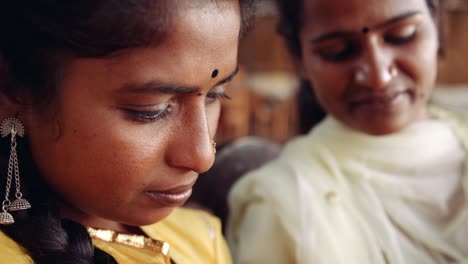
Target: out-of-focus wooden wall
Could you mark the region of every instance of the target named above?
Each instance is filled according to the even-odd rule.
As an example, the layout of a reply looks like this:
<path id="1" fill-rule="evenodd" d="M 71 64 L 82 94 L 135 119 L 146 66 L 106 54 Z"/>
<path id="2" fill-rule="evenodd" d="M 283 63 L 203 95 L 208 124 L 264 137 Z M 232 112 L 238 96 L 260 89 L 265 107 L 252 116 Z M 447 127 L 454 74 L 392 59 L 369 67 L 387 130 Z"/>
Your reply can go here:
<path id="1" fill-rule="evenodd" d="M 267 15 L 265 16 L 258 16 L 254 21 L 254 26 L 252 30 L 240 43 L 240 62 L 245 65 L 250 72 L 281 71 L 294 72 L 294 66 L 282 38 L 276 33 L 276 25 L 279 19 L 274 15 Z"/>
<path id="2" fill-rule="evenodd" d="M 446 83 L 468 83 L 468 11 L 454 11 L 449 13 L 447 20 L 447 37 L 445 51 L 445 58 L 441 61 L 439 71 L 439 82 Z"/>
<path id="3" fill-rule="evenodd" d="M 229 93 L 233 100 L 224 101 L 216 140 L 222 144 L 230 141 L 239 137 L 251 135 L 263 137 L 276 142 L 281 143 L 298 134 L 298 128 L 295 91 L 297 85 L 287 77 L 296 77 L 293 63 L 283 41 L 276 33 L 277 16 L 266 15 L 268 16 L 258 16 L 254 21 L 254 26 L 251 31 L 240 43 L 239 63 L 241 67 L 240 73 L 233 82 Z"/>

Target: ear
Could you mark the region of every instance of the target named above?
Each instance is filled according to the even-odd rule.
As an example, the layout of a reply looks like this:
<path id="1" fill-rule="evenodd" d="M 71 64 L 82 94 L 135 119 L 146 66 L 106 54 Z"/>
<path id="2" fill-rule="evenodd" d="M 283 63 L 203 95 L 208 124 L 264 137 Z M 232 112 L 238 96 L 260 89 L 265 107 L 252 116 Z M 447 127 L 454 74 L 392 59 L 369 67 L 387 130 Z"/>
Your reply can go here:
<path id="1" fill-rule="evenodd" d="M 9 117 L 20 117 L 20 115 L 24 110 L 25 106 L 21 104 L 9 96 L 8 96 L 6 92 L 7 88 L 6 89 L 7 83 L 7 67 L 0 53 L 0 122 L 5 119 Z"/>
<path id="2" fill-rule="evenodd" d="M 33 121 L 31 114 L 35 112 L 33 112 L 31 106 L 26 105 L 21 103 L 7 95 L 2 91 L 0 91 L 0 124 L 4 120 L 8 118 L 12 118 L 13 117 L 19 119 L 23 125 L 26 129 L 26 131 L 30 131 L 30 123 L 32 119 Z"/>
<path id="3" fill-rule="evenodd" d="M 11 117 L 17 117 L 21 119 L 25 111 L 25 106 L 20 104 L 12 99 L 8 96 L 3 93 L 3 91 L 0 91 L 0 122 L 5 119 Z"/>

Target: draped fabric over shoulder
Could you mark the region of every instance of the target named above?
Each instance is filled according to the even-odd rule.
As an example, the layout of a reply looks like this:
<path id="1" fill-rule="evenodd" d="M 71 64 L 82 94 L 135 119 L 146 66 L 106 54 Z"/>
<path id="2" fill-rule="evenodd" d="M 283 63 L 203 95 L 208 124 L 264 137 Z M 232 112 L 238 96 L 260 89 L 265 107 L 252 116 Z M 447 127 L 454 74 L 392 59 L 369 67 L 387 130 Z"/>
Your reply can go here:
<path id="1" fill-rule="evenodd" d="M 261 263 L 368 264 L 402 263 L 423 264 L 459 263 L 468 257 L 468 200 L 468 174 L 466 159 L 466 152 L 468 145 L 468 124 L 465 119 L 438 108 L 432 108 L 433 119 L 418 122 L 398 133 L 378 137 L 356 132 L 344 126 L 329 116 L 306 136 L 299 137 L 286 146 L 280 157 L 268 165 L 247 175 L 235 185 L 230 195 L 231 215 L 228 228 L 228 237 L 235 263 Z"/>

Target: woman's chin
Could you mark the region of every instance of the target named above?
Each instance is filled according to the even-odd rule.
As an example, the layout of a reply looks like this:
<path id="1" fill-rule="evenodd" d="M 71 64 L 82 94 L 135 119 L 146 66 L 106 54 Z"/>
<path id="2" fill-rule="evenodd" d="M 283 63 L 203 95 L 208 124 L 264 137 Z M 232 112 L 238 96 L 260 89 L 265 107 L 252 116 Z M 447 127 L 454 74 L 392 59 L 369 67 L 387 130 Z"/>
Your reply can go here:
<path id="1" fill-rule="evenodd" d="M 151 212 L 147 211 L 143 213 L 136 215 L 133 217 L 123 222 L 128 225 L 135 226 L 144 226 L 153 224 L 162 220 L 163 220 L 170 215 L 175 208 L 171 207 L 166 207 L 168 208 L 161 208 L 154 212 Z"/>
<path id="2" fill-rule="evenodd" d="M 405 118 L 399 117 L 401 118 L 361 118 L 357 120 L 352 121 L 344 124 L 356 131 L 370 135 L 375 136 L 382 136 L 400 132 L 402 130 L 412 125 L 416 121 L 410 118 Z"/>
<path id="3" fill-rule="evenodd" d="M 382 136 L 397 133 L 409 126 L 414 122 L 412 121 L 403 122 L 403 120 L 397 120 L 399 121 L 391 120 L 393 121 L 375 122 L 369 122 L 362 124 L 360 127 L 354 128 L 360 131 L 369 135 L 376 136 Z"/>

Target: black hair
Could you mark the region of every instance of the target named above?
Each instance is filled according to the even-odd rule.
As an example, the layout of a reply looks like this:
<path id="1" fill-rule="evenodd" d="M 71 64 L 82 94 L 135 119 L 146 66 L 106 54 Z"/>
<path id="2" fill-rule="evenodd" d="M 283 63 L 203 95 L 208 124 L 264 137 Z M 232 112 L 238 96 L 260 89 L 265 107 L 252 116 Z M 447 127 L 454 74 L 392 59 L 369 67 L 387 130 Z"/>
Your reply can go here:
<path id="1" fill-rule="evenodd" d="M 112 56 L 115 52 L 145 45 L 157 45 L 170 29 L 170 1 L 154 0 L 127 0 L 123 1 L 101 0 L 16 0 L 0 2 L 0 92 L 17 103 L 26 103 L 25 98 L 35 106 L 50 106 L 60 91 L 61 69 L 71 59 L 81 57 L 101 57 Z M 29 143 L 27 139 L 18 141 L 18 155 L 20 163 L 23 194 L 32 204 L 32 208 L 24 211 L 12 212 L 16 222 L 12 225 L 0 226 L 1 230 L 24 248 L 36 264 L 61 263 L 117 263 L 111 256 L 93 247 L 92 242 L 84 226 L 71 220 L 65 219 L 60 215 L 57 199 L 40 174 L 33 160 Z M 253 0 L 239 0 L 242 18 L 242 32 L 244 32 L 253 10 L 252 4 Z M 6 169 L 9 155 L 9 142 L 5 140 L 0 143 L 0 165 Z M 0 182 L 6 182 L 6 174 L 0 174 Z M 230 0 L 200 0 L 205 1 L 221 2 Z M 4 197 L 4 191 L 0 187 L 0 197 Z"/>
<path id="2" fill-rule="evenodd" d="M 301 62 L 302 58 L 302 54 L 299 34 L 304 21 L 303 6 L 304 0 L 276 0 L 280 16 L 279 22 L 277 28 L 278 33 L 283 37 L 290 52 L 296 62 Z M 298 102 L 299 124 L 301 133 L 305 133 L 322 119 L 326 113 L 319 104 L 314 93 L 313 86 L 309 81 L 303 80 L 301 84 L 297 98 Z M 439 55 L 444 56 L 445 31 L 444 0 L 425 0 L 438 29 L 439 39 Z"/>
<path id="3" fill-rule="evenodd" d="M 304 8 L 303 4 L 304 0 L 276 0 L 280 15 L 280 18 L 277 29 L 278 33 L 285 39 L 287 46 L 295 59 L 301 60 L 302 56 L 299 34 L 304 21 L 304 16 L 303 12 Z M 443 8 L 444 0 L 425 0 L 428 6 L 430 11 L 436 22 L 439 33 L 439 39 L 441 48 L 441 52 L 443 52 L 443 45 L 445 37 Z"/>
<path id="4" fill-rule="evenodd" d="M 298 120 L 299 134 L 305 134 L 309 132 L 311 128 L 312 128 L 319 123 L 324 119 L 327 113 L 325 111 L 320 105 L 310 82 L 310 81 L 302 79 L 296 96 Z"/>

